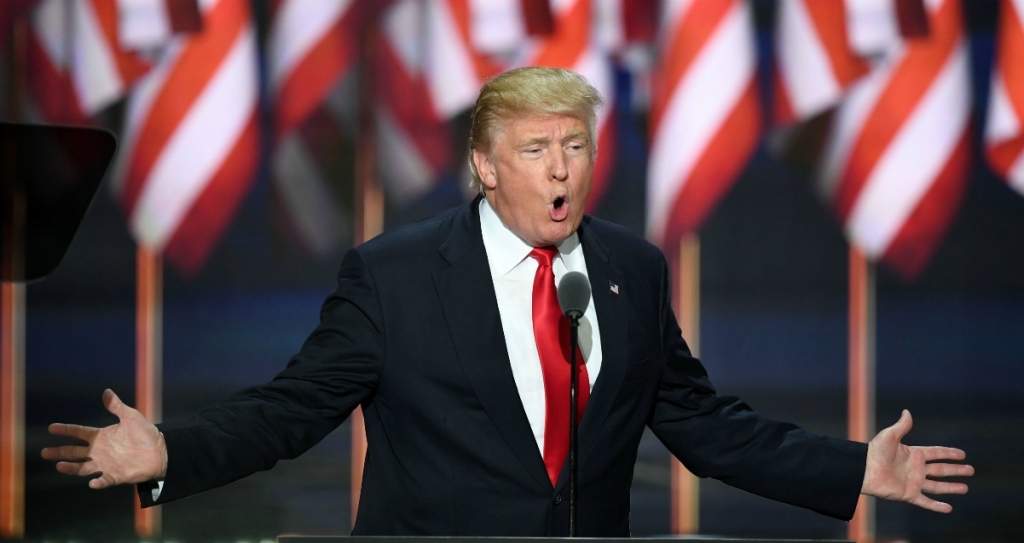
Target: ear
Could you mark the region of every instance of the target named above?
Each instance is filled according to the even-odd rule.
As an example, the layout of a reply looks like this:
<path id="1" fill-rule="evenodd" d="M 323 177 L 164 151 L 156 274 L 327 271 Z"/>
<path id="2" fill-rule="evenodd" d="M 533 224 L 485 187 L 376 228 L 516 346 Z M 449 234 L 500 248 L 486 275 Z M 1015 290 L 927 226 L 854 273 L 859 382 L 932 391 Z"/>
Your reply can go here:
<path id="1" fill-rule="evenodd" d="M 476 149 L 472 149 L 472 158 L 481 182 L 485 189 L 492 190 L 497 186 L 497 178 L 494 166 L 487 154 Z"/>

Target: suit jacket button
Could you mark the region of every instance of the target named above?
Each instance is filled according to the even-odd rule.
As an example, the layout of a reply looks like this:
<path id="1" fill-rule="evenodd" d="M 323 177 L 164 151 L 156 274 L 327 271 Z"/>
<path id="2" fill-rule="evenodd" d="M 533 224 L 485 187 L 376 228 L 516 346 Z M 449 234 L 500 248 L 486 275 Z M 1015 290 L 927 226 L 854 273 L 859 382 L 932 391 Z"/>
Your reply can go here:
<path id="1" fill-rule="evenodd" d="M 556 495 L 556 497 L 554 499 L 554 504 L 557 505 L 561 503 L 563 498 L 562 497 L 561 495 Z"/>

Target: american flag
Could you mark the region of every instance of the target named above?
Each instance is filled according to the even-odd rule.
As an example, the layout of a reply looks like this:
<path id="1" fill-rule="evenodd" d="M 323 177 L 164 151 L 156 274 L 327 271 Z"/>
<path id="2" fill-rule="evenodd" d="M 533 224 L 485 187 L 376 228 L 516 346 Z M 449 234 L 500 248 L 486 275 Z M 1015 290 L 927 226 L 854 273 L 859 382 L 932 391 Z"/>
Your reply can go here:
<path id="1" fill-rule="evenodd" d="M 296 244 L 314 255 L 325 256 L 342 246 L 351 229 L 344 195 L 342 179 L 352 177 L 353 172 L 338 172 L 336 157 L 341 154 L 340 149 L 350 138 L 344 135 L 343 109 L 330 106 L 344 100 L 354 100 L 354 93 L 346 93 L 340 82 L 351 74 L 358 59 L 360 30 L 366 6 L 365 0 L 325 0 L 314 2 L 299 0 L 276 0 L 271 6 L 271 20 L 267 51 L 270 85 L 274 112 L 275 132 L 271 179 L 276 211 L 285 230 Z"/>
<path id="2" fill-rule="evenodd" d="M 818 170 L 818 189 L 838 217 L 850 241 L 862 249 L 869 258 L 883 261 L 908 280 L 918 275 L 925 267 L 957 209 L 967 180 L 966 169 L 969 156 L 970 100 L 968 52 L 962 29 L 960 0 L 928 0 L 926 4 L 928 35 L 897 38 L 872 59 L 872 72 L 852 86 L 837 110 Z"/>
<path id="3" fill-rule="evenodd" d="M 996 57 L 993 69 L 988 113 L 984 138 L 986 154 L 990 164 L 1017 191 L 1024 194 L 1024 0 L 1002 0 L 1000 7 L 1001 16 Z"/>
<path id="4" fill-rule="evenodd" d="M 149 64 L 134 51 L 123 48 L 119 40 L 119 24 L 117 0 L 43 0 L 36 5 L 31 17 L 30 29 L 26 36 L 26 80 L 35 113 L 42 121 L 75 124 L 92 124 L 95 116 L 104 109 L 124 97 L 134 83 L 150 69 Z"/>
<path id="5" fill-rule="evenodd" d="M 664 248 L 672 248 L 685 233 L 696 231 L 735 181 L 738 174 L 756 148 L 761 132 L 760 111 L 756 86 L 756 53 L 750 4 L 744 0 L 666 1 L 658 45 L 659 58 L 653 72 L 650 130 L 651 144 L 648 168 L 647 229 L 649 238 Z"/>
<path id="6" fill-rule="evenodd" d="M 130 96 L 120 150 L 113 177 L 113 189 L 128 218 L 130 229 L 139 244 L 162 253 L 185 274 L 198 271 L 222 234 L 252 182 L 257 166 L 260 137 L 257 119 L 258 80 L 255 34 L 248 0 L 206 0 L 202 2 L 202 32 L 173 38 L 164 48 L 154 69 L 135 87 Z"/>

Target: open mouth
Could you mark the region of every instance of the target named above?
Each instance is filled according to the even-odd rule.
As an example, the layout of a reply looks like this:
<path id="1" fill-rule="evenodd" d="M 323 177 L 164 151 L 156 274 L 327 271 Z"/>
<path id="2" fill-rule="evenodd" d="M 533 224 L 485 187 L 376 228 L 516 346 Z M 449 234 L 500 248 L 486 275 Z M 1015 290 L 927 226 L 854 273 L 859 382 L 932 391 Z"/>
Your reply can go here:
<path id="1" fill-rule="evenodd" d="M 551 219 L 557 221 L 562 221 L 567 217 L 568 211 L 568 205 L 565 196 L 558 196 L 553 200 L 551 210 Z"/>

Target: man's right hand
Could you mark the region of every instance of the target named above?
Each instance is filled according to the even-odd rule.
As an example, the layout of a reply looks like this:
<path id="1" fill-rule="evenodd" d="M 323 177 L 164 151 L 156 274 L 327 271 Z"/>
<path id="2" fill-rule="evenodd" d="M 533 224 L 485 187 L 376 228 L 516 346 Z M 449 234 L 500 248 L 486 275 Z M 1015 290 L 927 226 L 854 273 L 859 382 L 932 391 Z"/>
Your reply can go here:
<path id="1" fill-rule="evenodd" d="M 66 474 L 93 477 L 88 483 L 90 488 L 99 489 L 122 484 L 132 484 L 163 479 L 167 466 L 167 451 L 163 436 L 155 426 L 136 410 L 124 404 L 113 391 L 106 389 L 103 394 L 103 403 L 107 410 L 119 419 L 118 423 L 102 428 L 98 428 L 67 424 L 51 424 L 48 431 L 53 435 L 68 437 L 84 441 L 86 445 L 70 445 L 43 448 L 41 455 L 44 459 L 57 461 L 56 467 L 59 472 Z"/>

